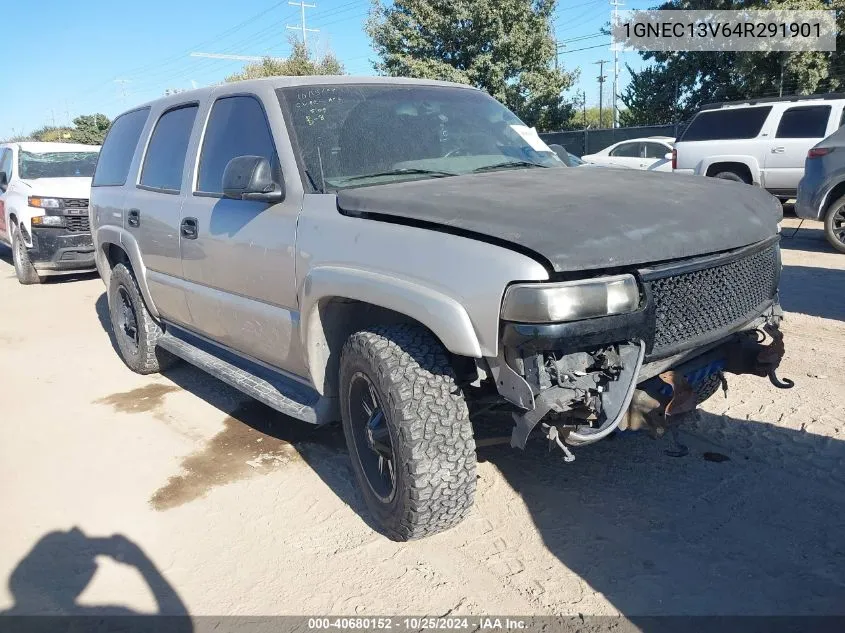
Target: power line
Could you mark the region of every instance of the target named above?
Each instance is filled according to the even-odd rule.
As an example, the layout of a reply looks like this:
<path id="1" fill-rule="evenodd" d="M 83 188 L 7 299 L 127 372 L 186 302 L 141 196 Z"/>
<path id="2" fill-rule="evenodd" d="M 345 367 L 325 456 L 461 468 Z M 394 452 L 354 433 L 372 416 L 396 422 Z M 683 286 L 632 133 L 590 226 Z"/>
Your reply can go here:
<path id="1" fill-rule="evenodd" d="M 285 28 L 293 30 L 300 30 L 302 34 L 302 39 L 306 57 L 308 53 L 307 40 L 307 32 L 319 32 L 320 29 L 306 28 L 305 8 L 316 8 L 316 4 L 307 4 L 302 0 L 295 2 L 289 0 L 288 4 L 294 6 L 301 8 L 301 22 L 300 26 L 293 26 L 289 25 Z"/>
<path id="2" fill-rule="evenodd" d="M 561 51 L 561 54 L 573 53 L 576 52 L 598 48 L 610 47 L 609 43 L 601 44 L 592 46 L 569 50 Z"/>

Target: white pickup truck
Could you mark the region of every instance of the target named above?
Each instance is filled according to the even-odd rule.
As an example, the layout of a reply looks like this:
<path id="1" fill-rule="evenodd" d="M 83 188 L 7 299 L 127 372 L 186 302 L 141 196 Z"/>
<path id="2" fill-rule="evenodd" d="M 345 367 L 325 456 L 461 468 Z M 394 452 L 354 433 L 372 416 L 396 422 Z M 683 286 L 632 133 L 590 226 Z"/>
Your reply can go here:
<path id="1" fill-rule="evenodd" d="M 807 96 L 801 95 L 727 103 L 712 104 L 704 107 L 692 120 L 675 145 L 673 157 L 673 168 L 676 173 L 696 174 L 759 185 L 783 200 L 795 197 L 799 181 L 803 175 L 808 150 L 842 125 L 845 106 L 845 93 Z"/>
<path id="2" fill-rule="evenodd" d="M 90 229 L 88 206 L 91 180 L 97 161 L 99 146 L 63 143 L 20 142 L 0 144 L 0 241 L 12 247 L 16 275 L 21 284 L 41 283 L 43 276 L 95 270 L 94 252 Z"/>

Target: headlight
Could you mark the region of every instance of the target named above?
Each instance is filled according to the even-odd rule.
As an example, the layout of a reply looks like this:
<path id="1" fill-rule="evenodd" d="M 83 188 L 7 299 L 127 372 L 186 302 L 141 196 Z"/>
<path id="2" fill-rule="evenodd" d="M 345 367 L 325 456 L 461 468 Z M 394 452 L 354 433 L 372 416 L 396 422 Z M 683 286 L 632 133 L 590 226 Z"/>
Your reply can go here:
<path id="1" fill-rule="evenodd" d="M 34 226 L 45 226 L 60 227 L 65 226 L 65 218 L 62 216 L 56 216 L 46 215 L 44 216 L 36 216 L 31 219 L 31 224 Z"/>
<path id="2" fill-rule="evenodd" d="M 28 199 L 29 206 L 38 208 L 49 209 L 57 209 L 62 208 L 63 204 L 61 198 L 50 198 L 31 196 Z"/>
<path id="3" fill-rule="evenodd" d="M 517 322 L 542 323 L 564 322 L 624 313 L 635 311 L 639 306 L 640 297 L 637 283 L 634 277 L 626 274 L 571 282 L 516 284 L 508 288 L 505 294 L 502 310 L 502 319 Z"/>

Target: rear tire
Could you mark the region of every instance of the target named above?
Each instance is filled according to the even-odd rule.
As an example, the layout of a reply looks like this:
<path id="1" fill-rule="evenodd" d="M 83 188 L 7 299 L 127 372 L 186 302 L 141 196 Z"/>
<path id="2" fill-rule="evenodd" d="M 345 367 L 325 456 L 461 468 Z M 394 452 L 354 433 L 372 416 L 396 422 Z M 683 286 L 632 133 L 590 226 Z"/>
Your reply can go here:
<path id="1" fill-rule="evenodd" d="M 824 229 L 825 235 L 828 241 L 834 249 L 841 253 L 845 253 L 845 195 L 832 204 L 827 211 L 824 222 Z"/>
<path id="2" fill-rule="evenodd" d="M 467 406 L 444 348 L 428 330 L 415 325 L 393 325 L 373 328 L 355 333 L 346 342 L 340 358 L 340 401 L 343 426 L 355 474 L 367 505 L 378 525 L 390 539 L 402 541 L 424 537 L 449 529 L 466 517 L 472 507 L 476 485 L 476 463 L 475 444 Z"/>
<path id="3" fill-rule="evenodd" d="M 15 226 L 13 232 L 12 250 L 13 252 L 13 261 L 16 275 L 20 284 L 25 285 L 40 284 L 42 280 L 38 274 L 31 261 L 19 227 Z"/>
<path id="4" fill-rule="evenodd" d="M 149 374 L 163 371 L 177 362 L 177 358 L 165 350 L 158 348 L 156 344 L 163 333 L 162 329 L 152 317 L 146 307 L 133 272 L 123 264 L 117 264 L 112 271 L 108 292 L 108 300 L 111 323 L 120 355 L 125 364 L 133 371 L 140 374 Z"/>
<path id="5" fill-rule="evenodd" d="M 723 179 L 747 184 L 751 184 L 747 179 L 740 175 L 732 171 L 722 171 L 713 175 L 714 178 Z"/>

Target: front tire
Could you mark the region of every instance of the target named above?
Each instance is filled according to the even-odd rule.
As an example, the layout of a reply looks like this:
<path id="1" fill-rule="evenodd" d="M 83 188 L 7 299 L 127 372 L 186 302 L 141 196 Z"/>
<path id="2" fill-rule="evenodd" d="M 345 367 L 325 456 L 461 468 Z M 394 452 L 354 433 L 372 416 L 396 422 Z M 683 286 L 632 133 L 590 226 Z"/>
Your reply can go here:
<path id="1" fill-rule="evenodd" d="M 123 264 L 117 264 L 112 271 L 108 292 L 110 319 L 120 356 L 126 365 L 133 371 L 140 374 L 150 374 L 162 371 L 175 363 L 176 357 L 156 345 L 163 332 L 160 326 L 151 316 L 143 300 L 135 277 L 132 271 Z"/>
<path id="2" fill-rule="evenodd" d="M 14 269 L 18 280 L 20 284 L 25 285 L 40 284 L 42 280 L 33 265 L 30 259 L 19 227 L 15 226 L 13 232 L 13 238 L 12 245 Z"/>
<path id="3" fill-rule="evenodd" d="M 464 519 L 472 507 L 476 485 L 476 459 L 474 439 L 467 406 L 443 347 L 427 329 L 413 325 L 393 325 L 373 328 L 355 333 L 346 342 L 340 358 L 340 401 L 343 426 L 355 474 L 367 505 L 377 523 L 390 539 L 404 541 L 436 534 L 452 527 Z"/>
<path id="4" fill-rule="evenodd" d="M 833 202 L 826 214 L 824 224 L 824 229 L 825 235 L 828 241 L 834 249 L 841 253 L 845 253 L 845 196 Z"/>

